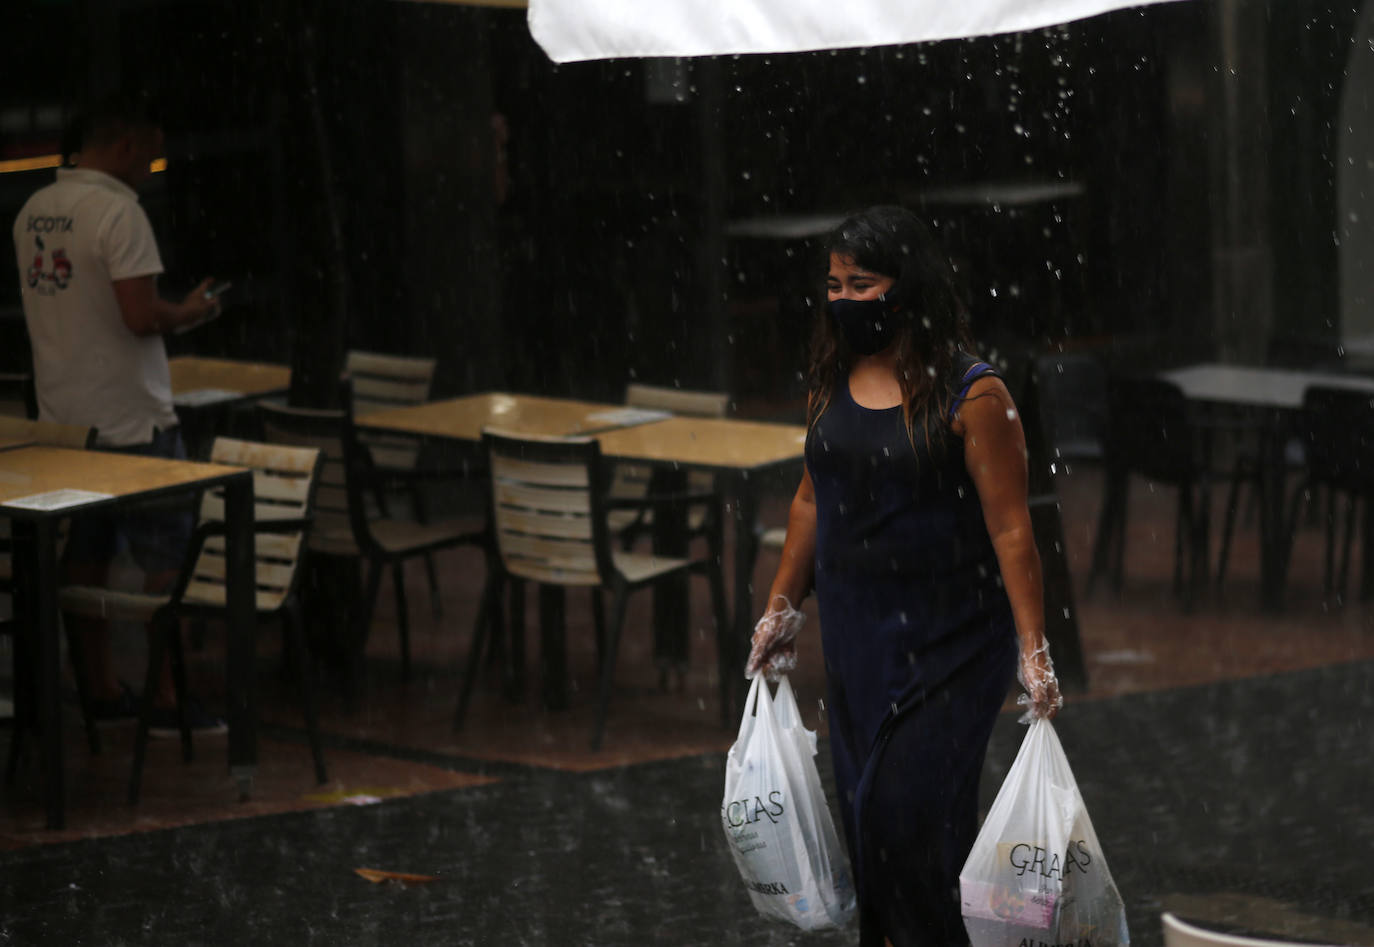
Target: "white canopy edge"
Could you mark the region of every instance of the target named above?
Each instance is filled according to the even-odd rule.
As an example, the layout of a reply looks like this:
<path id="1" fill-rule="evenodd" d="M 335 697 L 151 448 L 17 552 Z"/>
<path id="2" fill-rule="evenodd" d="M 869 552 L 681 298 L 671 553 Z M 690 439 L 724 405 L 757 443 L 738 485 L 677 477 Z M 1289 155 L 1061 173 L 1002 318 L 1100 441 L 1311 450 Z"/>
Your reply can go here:
<path id="1" fill-rule="evenodd" d="M 686 57 L 880 46 L 1016 32 L 1056 25 L 1114 10 L 1172 1 L 1166 0 L 848 0 L 654 0 L 529 0 L 528 22 L 532 35 L 553 61 L 558 63 L 630 57 Z"/>

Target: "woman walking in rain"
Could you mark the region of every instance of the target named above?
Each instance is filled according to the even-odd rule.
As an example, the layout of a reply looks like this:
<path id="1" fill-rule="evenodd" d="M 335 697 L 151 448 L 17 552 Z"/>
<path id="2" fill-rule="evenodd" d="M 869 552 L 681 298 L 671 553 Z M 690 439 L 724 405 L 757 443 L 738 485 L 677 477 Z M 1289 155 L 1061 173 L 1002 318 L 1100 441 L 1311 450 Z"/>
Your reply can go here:
<path id="1" fill-rule="evenodd" d="M 828 300 L 812 341 L 805 472 L 790 508 L 787 536 L 766 613 L 757 624 L 746 673 L 774 676 L 795 664 L 795 637 L 804 617 L 796 608 L 814 584 L 819 607 L 832 752 L 841 813 L 858 890 L 862 945 L 965 944 L 957 877 L 976 837 L 978 784 L 988 739 L 1015 672 L 1027 691 L 1031 714 L 1052 717 L 1062 703 L 1045 642 L 1041 572 L 1027 504 L 1027 468 L 1023 432 L 1009 393 L 993 368 L 975 357 L 948 263 L 919 218 L 901 207 L 874 207 L 845 220 L 828 238 Z"/>

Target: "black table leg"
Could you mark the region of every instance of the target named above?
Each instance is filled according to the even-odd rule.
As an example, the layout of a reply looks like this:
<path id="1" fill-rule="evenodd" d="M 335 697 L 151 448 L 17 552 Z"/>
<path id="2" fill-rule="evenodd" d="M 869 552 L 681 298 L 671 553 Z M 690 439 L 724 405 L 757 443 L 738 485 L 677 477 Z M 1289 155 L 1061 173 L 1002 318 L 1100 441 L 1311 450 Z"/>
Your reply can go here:
<path id="1" fill-rule="evenodd" d="M 744 700 L 746 690 L 743 664 L 756 620 L 753 583 L 753 574 L 759 548 L 757 530 L 757 496 L 749 474 L 746 470 L 736 476 L 729 492 L 734 508 L 734 537 L 735 543 L 733 588 L 734 600 L 731 619 L 733 631 L 730 640 L 734 650 L 728 657 L 728 664 L 734 670 L 729 711 L 729 717 L 737 717 Z"/>
<path id="2" fill-rule="evenodd" d="M 253 483 L 250 473 L 246 472 L 225 483 L 226 567 L 228 630 L 227 690 L 228 694 L 228 759 L 231 775 L 244 799 L 250 793 L 257 763 L 256 720 L 254 686 L 256 668 L 255 641 L 256 630 Z"/>
<path id="3" fill-rule="evenodd" d="M 688 581 L 686 575 L 655 582 L 653 594 L 654 655 L 664 682 L 669 671 L 685 672 L 689 658 Z M 658 555 L 675 558 L 687 557 L 689 549 L 686 503 L 658 503 L 654 508 L 652 535 L 653 550 Z M 686 471 L 658 467 L 651 475 L 649 498 L 685 493 L 689 487 Z"/>
<path id="4" fill-rule="evenodd" d="M 1264 610 L 1274 614 L 1282 610 L 1289 549 L 1284 527 L 1284 484 L 1285 461 L 1284 450 L 1285 430 L 1281 417 L 1271 413 L 1262 426 L 1258 473 L 1261 576 L 1261 603 Z"/>
<path id="5" fill-rule="evenodd" d="M 1358 601 L 1367 601 L 1374 593 L 1374 497 L 1361 496 L 1360 500 L 1362 509 L 1361 526 L 1361 543 L 1360 547 L 1361 563 L 1358 597 Z"/>
<path id="6" fill-rule="evenodd" d="M 565 621 L 566 595 L 564 587 L 542 583 L 539 586 L 540 658 L 542 673 L 542 697 L 545 708 L 552 711 L 566 709 L 569 702 L 567 686 L 566 626 Z"/>
<path id="7" fill-rule="evenodd" d="M 60 696 L 60 644 L 59 640 L 57 559 L 55 535 L 57 519 L 44 517 L 34 523 L 32 560 L 36 593 L 28 598 L 33 607 L 39 665 L 39 714 L 41 731 L 47 824 L 48 829 L 65 828 L 65 793 Z"/>

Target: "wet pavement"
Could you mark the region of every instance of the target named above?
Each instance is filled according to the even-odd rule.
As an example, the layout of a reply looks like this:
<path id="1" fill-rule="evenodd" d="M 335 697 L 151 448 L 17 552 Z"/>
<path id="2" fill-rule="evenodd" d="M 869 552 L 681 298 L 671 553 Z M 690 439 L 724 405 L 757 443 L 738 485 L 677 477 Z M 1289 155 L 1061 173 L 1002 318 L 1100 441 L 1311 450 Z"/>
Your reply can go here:
<path id="1" fill-rule="evenodd" d="M 715 815 L 723 779 L 723 757 L 711 754 L 581 773 L 453 759 L 455 770 L 481 769 L 498 782 L 357 806 L 243 819 L 109 838 L 23 848 L 0 854 L 0 943 L 546 944 L 836 944 L 853 942 L 853 932 L 806 935 L 756 916 L 735 872 Z M 1160 944 L 1158 914 L 1167 908 L 1215 926 L 1317 941 L 1374 943 L 1374 888 L 1368 862 L 1374 843 L 1369 751 L 1374 729 L 1374 662 L 1358 662 L 1305 671 L 1071 704 L 1057 726 L 1128 912 L 1134 944 Z M 1024 731 L 1008 712 L 995 730 L 983 792 L 989 803 Z M 371 883 L 353 873 L 359 867 L 435 876 L 427 884 Z"/>
<path id="2" fill-rule="evenodd" d="M 658 690 L 646 633 L 627 636 L 605 750 L 587 750 L 594 665 L 588 609 L 571 601 L 567 612 L 573 706 L 557 714 L 503 700 L 494 673 L 483 678 L 466 730 L 454 734 L 450 720 L 480 573 L 457 553 L 444 560 L 444 618 L 429 616 L 420 573 L 412 576 L 416 680 L 401 684 L 386 588 L 369 650 L 370 689 L 363 709 L 349 713 L 324 675 L 321 712 L 331 779 L 325 788 L 312 782 L 291 684 L 281 675 L 272 632 L 261 643 L 263 759 L 252 800 L 239 802 L 223 770 L 223 740 L 198 739 L 196 762 L 183 766 L 171 740 L 153 744 L 139 808 L 123 805 L 129 734 L 108 730 L 105 753 L 89 755 L 68 712 L 69 828 L 60 834 L 42 829 L 41 786 L 30 758 L 0 806 L 0 944 L 838 944 L 855 942 L 855 931 L 808 935 L 755 915 L 716 822 L 730 733 L 718 724 L 710 636 L 693 618 L 694 650 L 688 677 L 666 692 Z M 1073 695 L 1056 725 L 1126 906 L 1135 944 L 1160 944 L 1159 913 L 1166 909 L 1208 926 L 1312 942 L 1374 944 L 1374 810 L 1369 749 L 1374 735 L 1374 606 L 1324 601 L 1320 593 L 1320 529 L 1305 530 L 1296 556 L 1288 610 L 1279 617 L 1258 611 L 1253 531 L 1239 544 L 1227 587 L 1184 615 L 1169 593 L 1172 495 L 1139 491 L 1125 588 L 1120 596 L 1100 594 L 1077 605 L 1091 679 L 1089 692 Z M 1097 490 L 1088 478 L 1079 492 L 1065 491 L 1065 536 L 1079 588 L 1087 560 Z M 1025 731 L 1008 712 L 996 727 L 981 789 L 989 805 Z M 812 718 L 823 683 L 813 634 L 794 681 L 802 708 Z M 204 650 L 192 653 L 193 679 L 212 702 L 221 653 L 213 629 Z M 426 875 L 433 881 L 371 883 L 357 868 Z M 632 607 L 629 627 L 646 632 L 648 597 Z M 764 583 L 773 565 L 764 558 L 755 579 Z"/>

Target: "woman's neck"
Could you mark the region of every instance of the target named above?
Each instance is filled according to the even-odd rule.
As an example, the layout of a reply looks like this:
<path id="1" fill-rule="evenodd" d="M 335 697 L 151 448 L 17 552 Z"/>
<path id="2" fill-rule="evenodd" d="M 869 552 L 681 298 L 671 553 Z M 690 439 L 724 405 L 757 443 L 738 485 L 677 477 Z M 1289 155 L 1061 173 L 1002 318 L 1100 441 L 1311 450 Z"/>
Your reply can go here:
<path id="1" fill-rule="evenodd" d="M 881 352 L 858 358 L 851 369 L 848 378 L 851 397 L 862 406 L 877 409 L 887 408 L 902 403 L 901 388 L 897 378 L 896 345 Z"/>

